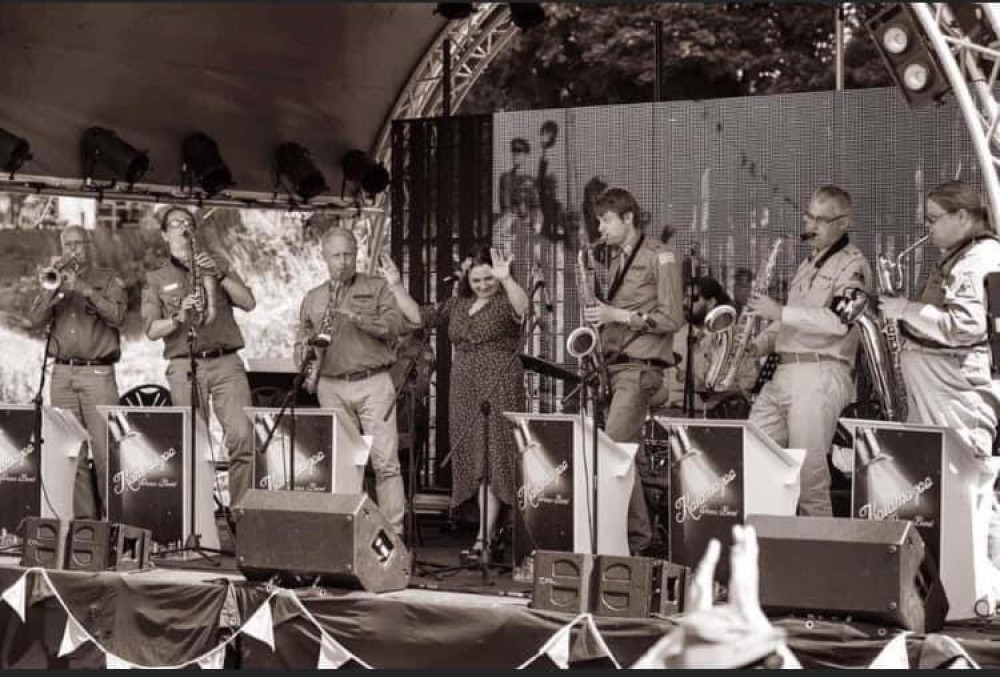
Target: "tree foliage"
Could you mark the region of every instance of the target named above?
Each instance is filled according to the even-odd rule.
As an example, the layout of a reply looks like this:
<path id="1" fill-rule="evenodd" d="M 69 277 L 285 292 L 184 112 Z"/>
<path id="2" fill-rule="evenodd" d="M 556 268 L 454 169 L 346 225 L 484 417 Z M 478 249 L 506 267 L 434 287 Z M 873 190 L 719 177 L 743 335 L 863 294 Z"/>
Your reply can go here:
<path id="1" fill-rule="evenodd" d="M 496 58 L 462 103 L 461 113 L 632 103 L 655 100 L 655 24 L 662 21 L 663 100 L 698 99 L 835 89 L 835 4 L 750 3 L 617 4 L 601 3 L 573 4 L 545 4 L 547 22 L 515 36 L 507 50 Z M 852 88 L 892 85 L 876 50 L 862 23 L 863 12 L 845 4 L 846 45 L 845 54 L 845 87 Z"/>

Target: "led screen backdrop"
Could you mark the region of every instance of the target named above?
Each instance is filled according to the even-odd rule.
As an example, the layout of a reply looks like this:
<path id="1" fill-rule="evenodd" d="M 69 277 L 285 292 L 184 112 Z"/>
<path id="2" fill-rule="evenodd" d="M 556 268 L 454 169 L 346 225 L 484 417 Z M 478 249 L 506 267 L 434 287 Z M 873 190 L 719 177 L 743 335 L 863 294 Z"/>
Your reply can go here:
<path id="1" fill-rule="evenodd" d="M 980 186 L 979 170 L 961 114 L 953 103 L 912 111 L 894 88 L 866 90 L 571 109 L 512 112 L 494 116 L 494 179 L 492 239 L 515 253 L 515 273 L 525 284 L 543 274 L 554 310 L 543 318 L 544 331 L 537 332 L 532 347 L 536 355 L 571 367 L 574 360 L 565 354 L 565 335 L 580 323 L 574 261 L 581 223 L 596 238 L 598 224 L 590 202 L 606 185 L 628 188 L 639 200 L 646 237 L 659 238 L 665 224 L 673 227 L 672 247 L 686 256 L 694 252 L 731 293 L 748 289 L 742 269 L 755 273 L 776 237 L 785 236 L 771 290 L 782 297 L 799 262 L 808 254 L 808 246 L 797 241 L 810 193 L 818 184 L 835 183 L 847 189 L 854 199 L 856 224 L 851 235 L 873 262 L 877 247 L 891 255 L 924 234 L 922 196 L 939 182 L 959 177 Z M 530 388 L 537 411 L 558 410 L 562 385 L 533 377 Z M 936 251 L 922 248 L 909 261 L 908 285 L 911 295 L 936 260 Z"/>

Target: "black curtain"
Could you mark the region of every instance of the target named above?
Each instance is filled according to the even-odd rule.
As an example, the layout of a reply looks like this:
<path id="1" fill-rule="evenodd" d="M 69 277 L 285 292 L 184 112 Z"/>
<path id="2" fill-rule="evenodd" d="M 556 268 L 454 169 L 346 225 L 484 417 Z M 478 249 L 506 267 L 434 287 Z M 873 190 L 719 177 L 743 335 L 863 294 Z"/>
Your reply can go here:
<path id="1" fill-rule="evenodd" d="M 392 126 L 391 243 L 392 256 L 402 266 L 410 294 L 422 305 L 438 303 L 452 295 L 452 285 L 440 282 L 456 269 L 460 260 L 480 246 L 489 246 L 492 233 L 493 174 L 492 115 L 474 115 L 415 119 L 394 121 Z M 433 459 L 437 486 L 450 486 L 450 473 L 439 466 L 449 451 L 448 428 L 448 401 L 450 362 L 450 349 L 445 331 L 437 331 L 432 339 L 437 357 L 436 375 L 432 383 L 431 425 L 436 431 Z"/>

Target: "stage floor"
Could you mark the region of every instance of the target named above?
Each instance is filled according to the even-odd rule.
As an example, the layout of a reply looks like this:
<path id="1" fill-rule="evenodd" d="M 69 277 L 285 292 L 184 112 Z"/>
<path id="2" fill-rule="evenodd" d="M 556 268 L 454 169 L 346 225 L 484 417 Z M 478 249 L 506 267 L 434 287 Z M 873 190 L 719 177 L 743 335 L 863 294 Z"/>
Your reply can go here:
<path id="1" fill-rule="evenodd" d="M 229 668 L 312 668 L 321 663 L 384 668 L 480 668 L 553 667 L 559 652 L 546 653 L 547 644 L 576 619 L 573 615 L 530 608 L 530 586 L 512 581 L 510 572 L 495 572 L 495 579 L 484 584 L 480 569 L 466 570 L 438 578 L 428 573 L 412 577 L 410 589 L 384 593 L 317 588 L 288 591 L 245 582 L 229 557 L 212 568 L 196 562 L 132 573 L 34 572 L 26 578 L 24 623 L 9 604 L 0 603 L 0 668 L 99 668 L 108 665 L 178 666 L 213 654 Z M 787 634 L 789 647 L 804 667 L 866 668 L 901 631 L 873 624 L 825 618 L 772 618 Z M 566 636 L 569 667 L 630 665 L 675 625 L 670 619 L 622 619 L 595 617 L 577 622 Z M 950 624 L 938 635 L 908 635 L 905 648 L 911 665 L 931 665 L 949 650 L 941 635 L 953 638 L 984 668 L 1000 668 L 1000 620 Z M 459 548 L 472 542 L 473 532 L 452 533 L 433 527 L 423 529 L 424 545 L 416 547 L 419 561 L 457 565 Z M 9 589 L 26 574 L 14 557 L 0 557 L 0 594 Z M 87 636 L 78 647 L 61 652 L 69 635 Z M 66 632 L 70 615 L 83 631 Z"/>

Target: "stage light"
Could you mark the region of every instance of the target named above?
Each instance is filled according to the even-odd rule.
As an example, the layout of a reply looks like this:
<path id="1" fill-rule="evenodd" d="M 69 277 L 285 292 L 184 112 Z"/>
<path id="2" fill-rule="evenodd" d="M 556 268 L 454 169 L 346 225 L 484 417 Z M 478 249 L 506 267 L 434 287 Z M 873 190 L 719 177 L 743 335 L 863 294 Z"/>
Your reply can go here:
<path id="1" fill-rule="evenodd" d="M 522 30 L 528 30 L 542 23 L 546 20 L 545 10 L 538 3 L 510 3 L 510 12 L 512 21 L 516 27 Z"/>
<path id="2" fill-rule="evenodd" d="M 218 145 L 211 137 L 201 132 L 193 132 L 183 139 L 182 146 L 183 171 L 201 187 L 207 195 L 212 196 L 225 189 L 234 185 L 230 170 L 221 157 Z"/>
<path id="3" fill-rule="evenodd" d="M 930 46 L 912 9 L 904 4 L 889 5 L 865 23 L 892 77 L 911 106 L 917 106 L 940 98 L 950 90 L 950 86 Z"/>
<path id="4" fill-rule="evenodd" d="M 30 146 L 26 140 L 15 135 L 3 129 L 0 130 L 0 168 L 2 171 L 12 175 L 18 171 L 27 160 L 31 159 Z"/>
<path id="5" fill-rule="evenodd" d="M 459 20 L 467 18 L 472 14 L 473 7 L 472 3 L 438 3 L 434 13 L 438 14 L 448 20 Z"/>
<path id="6" fill-rule="evenodd" d="M 362 188 L 367 195 L 374 196 L 380 193 L 386 189 L 390 181 L 389 173 L 382 163 L 370 164 L 365 170 L 361 183 Z"/>
<path id="7" fill-rule="evenodd" d="M 91 127 L 86 130 L 81 139 L 81 153 L 84 179 L 99 178 L 126 182 L 130 186 L 143 178 L 151 168 L 147 151 L 138 151 L 119 137 L 114 131 L 97 127 Z"/>
<path id="8" fill-rule="evenodd" d="M 316 167 L 308 150 L 298 143 L 289 142 L 281 145 L 274 152 L 274 169 L 275 175 L 279 180 L 283 177 L 287 179 L 292 189 L 304 202 L 329 189 L 323 176 Z"/>
<path id="9" fill-rule="evenodd" d="M 341 161 L 341 166 L 343 174 L 345 180 L 356 182 L 361 182 L 366 170 L 368 163 L 367 155 L 364 151 L 353 149 L 344 154 Z"/>

